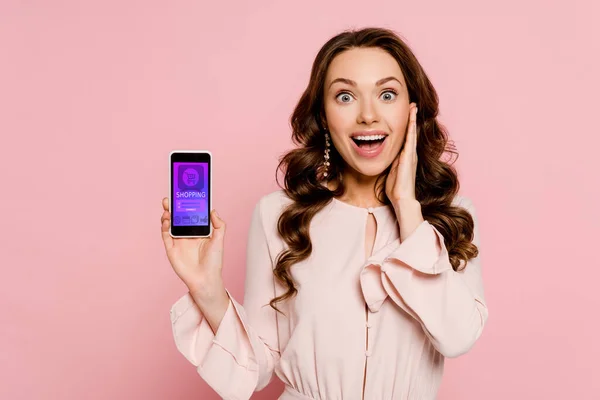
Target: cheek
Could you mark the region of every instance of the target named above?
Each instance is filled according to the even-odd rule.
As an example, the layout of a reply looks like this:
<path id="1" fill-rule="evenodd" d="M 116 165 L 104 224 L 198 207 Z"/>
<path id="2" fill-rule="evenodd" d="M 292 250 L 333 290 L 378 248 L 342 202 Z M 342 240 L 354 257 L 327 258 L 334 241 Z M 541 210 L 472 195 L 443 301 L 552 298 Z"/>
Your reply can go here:
<path id="1" fill-rule="evenodd" d="M 356 112 L 351 105 L 343 106 L 339 106 L 334 104 L 325 107 L 326 118 L 328 122 L 328 125 L 334 129 L 337 127 L 337 130 L 344 129 L 350 125 L 354 125 L 356 117 Z"/>
<path id="2" fill-rule="evenodd" d="M 394 133 L 404 133 L 408 122 L 408 116 L 407 112 L 403 109 L 393 108 L 394 109 L 389 109 L 387 114 L 385 117 L 390 125 L 390 127 Z"/>
<path id="3" fill-rule="evenodd" d="M 350 145 L 346 140 L 341 134 L 335 133 L 333 133 L 337 131 L 333 131 L 330 133 L 331 137 L 331 143 L 334 148 L 340 153 L 344 153 L 345 152 L 345 148 Z"/>
<path id="4" fill-rule="evenodd" d="M 393 126 L 392 129 L 394 133 L 394 143 L 393 147 L 397 149 L 398 150 L 400 150 L 406 140 L 406 132 L 407 124 L 404 122 L 400 122 Z"/>
<path id="5" fill-rule="evenodd" d="M 330 130 L 337 133 L 341 135 L 346 135 L 353 125 L 352 120 L 348 118 L 343 115 L 336 115 L 335 117 L 328 120 L 330 125 Z"/>
<path id="6" fill-rule="evenodd" d="M 390 121 L 390 128 L 394 134 L 394 139 L 392 149 L 394 153 L 399 152 L 402 148 L 406 139 L 406 131 L 408 124 L 408 115 L 405 113 L 397 113 Z"/>

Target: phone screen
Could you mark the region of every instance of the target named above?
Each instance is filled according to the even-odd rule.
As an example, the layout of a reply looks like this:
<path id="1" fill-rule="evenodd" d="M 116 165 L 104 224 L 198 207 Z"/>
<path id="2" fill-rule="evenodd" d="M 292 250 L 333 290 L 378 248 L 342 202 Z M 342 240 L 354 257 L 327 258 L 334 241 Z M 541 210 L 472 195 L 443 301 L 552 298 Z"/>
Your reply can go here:
<path id="1" fill-rule="evenodd" d="M 210 218 L 210 212 L 212 205 L 212 182 L 212 154 L 207 150 L 175 150 L 170 153 L 170 211 L 171 215 L 170 234 L 174 237 L 207 237 L 211 235 L 212 229 Z"/>
<path id="2" fill-rule="evenodd" d="M 209 162 L 173 162 L 172 175 L 173 186 L 172 223 L 173 226 L 209 226 L 209 207 L 208 203 L 209 195 Z"/>

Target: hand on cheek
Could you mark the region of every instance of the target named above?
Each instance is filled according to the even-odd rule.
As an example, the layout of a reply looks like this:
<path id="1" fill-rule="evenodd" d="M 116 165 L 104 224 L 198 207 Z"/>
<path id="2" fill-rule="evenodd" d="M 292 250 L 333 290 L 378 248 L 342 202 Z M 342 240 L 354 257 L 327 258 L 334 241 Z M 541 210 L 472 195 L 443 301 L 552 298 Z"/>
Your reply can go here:
<path id="1" fill-rule="evenodd" d="M 392 167 L 386 181 L 386 193 L 391 202 L 394 204 L 402 200 L 412 200 L 416 199 L 415 192 L 416 169 L 417 163 L 417 132 L 416 115 L 418 110 L 415 103 L 410 103 L 409 120 L 405 139 L 399 154 L 392 163 Z"/>

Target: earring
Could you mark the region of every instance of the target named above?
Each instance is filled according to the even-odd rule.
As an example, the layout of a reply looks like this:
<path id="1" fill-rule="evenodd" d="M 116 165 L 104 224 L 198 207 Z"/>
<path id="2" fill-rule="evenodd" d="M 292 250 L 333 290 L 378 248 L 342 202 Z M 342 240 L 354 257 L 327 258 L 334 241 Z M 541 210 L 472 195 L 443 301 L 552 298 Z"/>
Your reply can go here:
<path id="1" fill-rule="evenodd" d="M 329 158 L 330 146 L 330 137 L 328 132 L 326 130 L 325 135 L 325 145 L 324 160 L 325 160 L 323 164 L 324 166 L 324 171 L 325 169 L 323 176 L 327 178 L 330 164 Z"/>

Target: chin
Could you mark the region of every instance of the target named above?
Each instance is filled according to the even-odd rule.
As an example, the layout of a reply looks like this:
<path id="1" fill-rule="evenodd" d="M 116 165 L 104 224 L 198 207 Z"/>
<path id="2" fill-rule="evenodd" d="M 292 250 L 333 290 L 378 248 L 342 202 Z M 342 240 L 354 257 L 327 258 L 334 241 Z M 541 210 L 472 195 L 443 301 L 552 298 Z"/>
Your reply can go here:
<path id="1" fill-rule="evenodd" d="M 382 174 L 391 163 L 383 163 L 381 162 L 369 164 L 363 163 L 352 165 L 353 169 L 360 174 L 369 177 L 376 177 Z"/>

